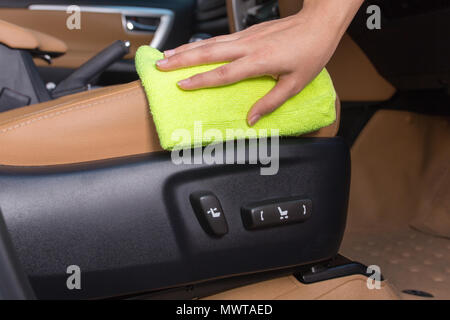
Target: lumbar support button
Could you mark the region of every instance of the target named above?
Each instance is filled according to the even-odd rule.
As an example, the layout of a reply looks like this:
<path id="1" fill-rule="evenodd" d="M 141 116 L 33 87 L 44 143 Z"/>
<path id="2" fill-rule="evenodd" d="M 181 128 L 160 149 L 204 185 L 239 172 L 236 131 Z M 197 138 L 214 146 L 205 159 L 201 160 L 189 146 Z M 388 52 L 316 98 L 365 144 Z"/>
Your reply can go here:
<path id="1" fill-rule="evenodd" d="M 201 225 L 206 232 L 211 235 L 216 236 L 222 236 L 228 233 L 228 227 L 226 219 L 224 215 L 223 210 L 220 203 L 218 199 L 212 192 L 206 191 L 200 191 L 190 194 L 190 201 L 197 217 Z"/>
<path id="2" fill-rule="evenodd" d="M 281 201 L 275 201 L 267 202 L 245 206 L 241 208 L 241 214 L 245 228 L 250 229 L 257 229 L 278 226 L 287 224 L 303 222 L 310 218 L 312 213 L 312 201 L 308 199 L 291 199 L 293 200 Z"/>

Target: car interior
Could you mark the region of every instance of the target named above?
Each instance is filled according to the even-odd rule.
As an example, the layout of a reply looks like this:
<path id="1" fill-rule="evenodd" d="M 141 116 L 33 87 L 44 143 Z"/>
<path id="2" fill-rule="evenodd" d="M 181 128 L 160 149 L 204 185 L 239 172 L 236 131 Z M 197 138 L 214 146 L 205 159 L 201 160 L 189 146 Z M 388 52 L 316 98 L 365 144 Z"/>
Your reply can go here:
<path id="1" fill-rule="evenodd" d="M 278 175 L 260 176 L 260 166 L 249 160 L 244 164 L 173 164 L 170 154 L 161 148 L 147 98 L 134 66 L 135 51 L 144 44 L 164 51 L 186 43 L 236 32 L 258 23 L 290 16 L 302 9 L 302 0 L 14 0 L 0 0 L 0 299 L 190 299 L 223 300 L 386 299 L 450 299 L 450 41 L 450 5 L 447 1 L 383 0 L 365 1 L 326 67 L 337 91 L 335 123 L 299 137 L 280 138 Z M 252 211 L 300 200 L 310 215 L 300 223 L 259 227 L 246 220 Z M 216 201 L 226 217 L 227 228 L 219 235 L 205 225 L 200 201 L 204 196 Z M 371 30 L 366 27 L 368 5 L 378 5 L 382 11 L 381 29 Z M 75 265 L 82 271 L 82 290 L 67 289 L 68 267 Z M 381 285 L 373 289 L 369 284 L 379 272 Z M 79 13 L 79 25 L 70 18 Z"/>

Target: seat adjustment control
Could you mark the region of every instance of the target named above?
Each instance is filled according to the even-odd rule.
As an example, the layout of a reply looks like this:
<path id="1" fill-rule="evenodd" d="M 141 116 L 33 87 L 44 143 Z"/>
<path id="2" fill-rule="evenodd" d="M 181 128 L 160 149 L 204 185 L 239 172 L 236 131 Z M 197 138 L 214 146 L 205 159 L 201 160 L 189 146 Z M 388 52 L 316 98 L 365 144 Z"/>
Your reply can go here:
<path id="1" fill-rule="evenodd" d="M 311 217 L 312 211 L 312 201 L 308 199 L 292 199 L 294 200 L 282 201 L 275 201 L 268 203 L 264 203 L 241 207 L 241 214 L 244 225 L 246 229 L 258 229 L 278 226 L 288 224 L 304 222 Z"/>
<path id="2" fill-rule="evenodd" d="M 228 231 L 228 227 L 226 219 L 222 208 L 220 203 L 218 199 L 212 192 L 206 191 L 199 191 L 191 194 L 190 197 L 190 201 L 197 217 L 201 225 L 206 232 L 211 235 L 219 237 L 225 235 Z"/>

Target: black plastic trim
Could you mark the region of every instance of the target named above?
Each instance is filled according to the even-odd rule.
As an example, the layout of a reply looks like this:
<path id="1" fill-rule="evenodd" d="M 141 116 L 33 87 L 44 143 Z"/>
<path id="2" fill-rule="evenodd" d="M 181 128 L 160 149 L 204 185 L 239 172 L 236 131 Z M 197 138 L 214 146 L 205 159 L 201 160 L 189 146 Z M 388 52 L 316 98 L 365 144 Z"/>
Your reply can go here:
<path id="1" fill-rule="evenodd" d="M 50 94 L 46 88 L 42 79 L 34 62 L 30 53 L 26 51 L 20 50 L 20 54 L 23 60 L 23 64 L 30 80 L 32 86 L 39 102 L 43 102 L 51 100 Z"/>
<path id="2" fill-rule="evenodd" d="M 315 265 L 306 270 L 302 270 L 293 274 L 300 282 L 306 284 L 310 284 L 328 280 L 353 275 L 362 275 L 367 277 L 371 276 L 371 273 L 368 273 L 368 267 L 365 265 L 358 262 L 353 261 L 341 255 L 337 255 L 337 256 L 330 260 L 324 263 Z M 384 281 L 384 277 L 380 274 L 380 281 Z"/>
<path id="3" fill-rule="evenodd" d="M 158 290 L 227 277 L 314 263 L 336 256 L 344 231 L 349 187 L 350 159 L 348 148 L 341 138 L 283 139 L 280 144 L 279 155 L 280 166 L 278 174 L 271 176 L 260 176 L 260 166 L 255 164 L 215 165 L 174 165 L 169 153 L 164 152 L 125 159 L 68 166 L 44 167 L 38 168 L 0 167 L 0 205 L 10 232 L 13 245 L 38 298 L 102 298 Z M 252 232 L 245 229 L 240 216 L 240 207 L 246 203 L 282 198 L 300 195 L 314 202 L 314 215 L 304 223 Z M 194 213 L 188 197 L 195 190 L 209 190 L 219 198 L 227 218 L 229 233 L 216 240 L 204 232 Z M 78 264 L 82 273 L 82 290 L 68 290 L 66 267 Z"/>
<path id="4" fill-rule="evenodd" d="M 14 252 L 12 244 L 9 238 L 9 234 L 1 212 L 0 210 L 0 300 L 27 300 L 34 299 L 35 297 L 28 280 Z"/>

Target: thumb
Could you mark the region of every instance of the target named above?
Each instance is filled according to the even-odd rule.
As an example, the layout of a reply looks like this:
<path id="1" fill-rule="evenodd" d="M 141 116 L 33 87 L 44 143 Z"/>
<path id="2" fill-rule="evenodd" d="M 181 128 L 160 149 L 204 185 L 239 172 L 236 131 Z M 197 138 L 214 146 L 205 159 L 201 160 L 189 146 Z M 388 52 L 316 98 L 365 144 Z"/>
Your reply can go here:
<path id="1" fill-rule="evenodd" d="M 301 90 L 296 90 L 296 80 L 291 76 L 287 75 L 285 76 L 281 76 L 276 85 L 263 97 L 256 102 L 250 110 L 247 116 L 247 121 L 249 126 L 253 126 L 262 116 L 269 113 L 273 111 L 283 104 L 287 100 Z"/>

